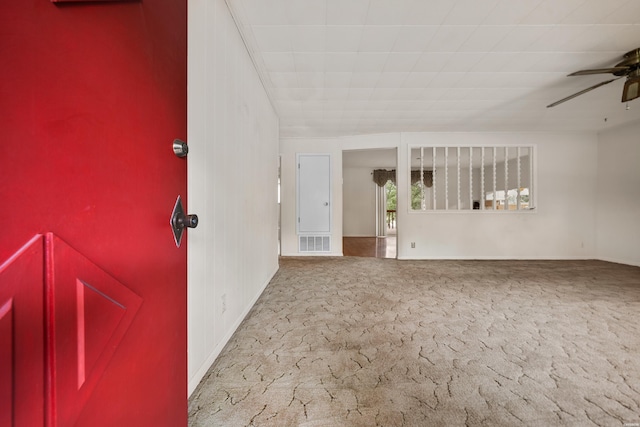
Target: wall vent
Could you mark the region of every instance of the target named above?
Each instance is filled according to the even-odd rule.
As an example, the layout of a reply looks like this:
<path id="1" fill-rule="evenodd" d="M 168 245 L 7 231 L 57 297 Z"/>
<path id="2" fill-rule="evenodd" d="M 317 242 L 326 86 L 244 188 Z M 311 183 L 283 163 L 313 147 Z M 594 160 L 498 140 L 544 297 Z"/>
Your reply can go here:
<path id="1" fill-rule="evenodd" d="M 330 252 L 330 236 L 299 235 L 299 252 L 306 252 L 304 253 L 313 252 Z"/>

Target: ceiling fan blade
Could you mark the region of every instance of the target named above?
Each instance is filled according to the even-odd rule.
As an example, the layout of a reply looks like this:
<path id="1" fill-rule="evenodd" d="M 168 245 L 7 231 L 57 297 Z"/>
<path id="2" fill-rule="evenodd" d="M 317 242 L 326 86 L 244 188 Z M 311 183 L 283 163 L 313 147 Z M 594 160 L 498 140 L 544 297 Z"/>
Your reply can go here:
<path id="1" fill-rule="evenodd" d="M 612 82 L 622 77 L 618 77 L 613 79 L 602 82 L 581 91 L 548 105 L 547 104 L 547 108 L 550 108 L 558 105 L 590 91 Z"/>
<path id="2" fill-rule="evenodd" d="M 567 75 L 569 76 L 577 76 L 597 74 L 605 74 L 609 73 L 613 74 L 620 73 L 624 74 L 630 68 L 626 67 L 613 67 L 609 68 L 599 69 L 581 70 Z"/>

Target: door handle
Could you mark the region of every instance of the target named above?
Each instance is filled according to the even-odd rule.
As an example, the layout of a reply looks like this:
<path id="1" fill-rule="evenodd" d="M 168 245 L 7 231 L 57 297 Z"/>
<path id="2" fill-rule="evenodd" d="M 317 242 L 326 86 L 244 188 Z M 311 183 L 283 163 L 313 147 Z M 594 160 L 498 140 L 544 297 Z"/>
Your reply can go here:
<path id="1" fill-rule="evenodd" d="M 173 220 L 176 227 L 181 228 L 186 228 L 184 227 L 192 228 L 196 228 L 198 224 L 198 216 L 194 214 L 188 215 L 184 215 L 183 213 L 177 215 Z"/>
<path id="2" fill-rule="evenodd" d="M 184 231 L 187 228 L 196 228 L 199 222 L 198 216 L 194 214 L 189 215 L 185 214 L 181 199 L 181 196 L 178 196 L 171 217 L 170 222 L 175 242 L 177 247 L 180 247 L 181 242 Z"/>
<path id="3" fill-rule="evenodd" d="M 324 202 L 324 206 L 328 206 L 330 204 L 328 202 Z"/>

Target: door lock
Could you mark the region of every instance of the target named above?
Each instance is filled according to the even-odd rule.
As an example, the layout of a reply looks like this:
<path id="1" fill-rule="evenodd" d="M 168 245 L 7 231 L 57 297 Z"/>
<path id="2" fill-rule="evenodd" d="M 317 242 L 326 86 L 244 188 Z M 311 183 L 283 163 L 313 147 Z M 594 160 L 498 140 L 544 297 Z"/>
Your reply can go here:
<path id="1" fill-rule="evenodd" d="M 194 214 L 188 215 L 185 214 L 181 200 L 181 196 L 178 196 L 171 217 L 170 222 L 172 229 L 176 246 L 180 247 L 181 242 L 184 231 L 187 228 L 196 228 L 199 223 L 198 216 Z"/>
<path id="2" fill-rule="evenodd" d="M 175 139 L 173 142 L 173 150 L 176 156 L 179 157 L 186 157 L 189 151 L 187 143 L 179 139 Z"/>

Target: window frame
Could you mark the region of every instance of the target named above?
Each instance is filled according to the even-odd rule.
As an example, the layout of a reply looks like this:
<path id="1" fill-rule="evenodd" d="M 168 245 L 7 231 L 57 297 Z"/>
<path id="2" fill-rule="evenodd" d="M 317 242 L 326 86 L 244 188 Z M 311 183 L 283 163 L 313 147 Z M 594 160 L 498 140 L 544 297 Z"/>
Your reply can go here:
<path id="1" fill-rule="evenodd" d="M 495 214 L 533 214 L 537 212 L 538 205 L 537 184 L 537 144 L 533 143 L 525 144 L 504 143 L 492 144 L 457 144 L 447 143 L 441 144 L 431 143 L 423 144 L 407 144 L 407 171 L 406 175 L 407 183 L 407 200 L 405 204 L 408 214 L 414 215 L 431 214 L 448 214 L 452 213 L 461 214 Z M 445 197 L 445 207 L 439 208 L 436 203 L 436 208 L 413 209 L 411 196 L 413 184 L 411 183 L 412 159 L 415 150 L 421 150 L 445 149 L 457 154 L 461 150 L 480 149 L 484 152 L 488 149 L 492 149 L 491 154 L 495 153 L 495 149 L 505 149 L 514 150 L 525 148 L 529 150 L 529 186 L 519 188 L 527 188 L 529 193 L 528 208 L 512 209 L 485 208 L 484 203 L 488 193 L 512 190 L 499 185 L 488 187 L 482 183 L 480 190 L 481 195 L 480 202 L 480 209 L 466 208 L 461 208 L 457 202 L 456 208 L 451 208 L 446 201 L 449 197 Z M 456 157 L 457 164 L 454 168 L 457 179 L 456 185 L 460 188 L 460 158 Z M 473 194 L 473 177 L 467 183 L 470 193 Z M 433 186 L 435 187 L 438 177 L 438 168 L 433 176 Z M 495 160 L 486 166 L 493 166 L 495 172 L 497 164 Z M 508 176 L 509 164 L 506 165 L 507 175 L 506 182 L 508 182 Z M 448 188 L 448 175 L 444 178 Z M 446 166 L 447 175 L 451 166 Z M 480 180 L 484 181 L 484 171 Z M 426 165 L 423 164 L 423 171 L 426 171 Z M 474 168 L 469 167 L 471 175 Z M 475 201 L 471 195 L 470 200 Z M 429 171 L 434 170 L 430 166 Z"/>

